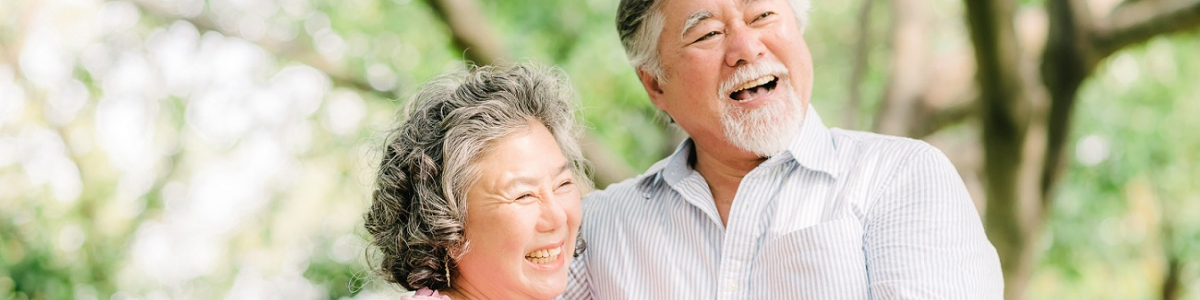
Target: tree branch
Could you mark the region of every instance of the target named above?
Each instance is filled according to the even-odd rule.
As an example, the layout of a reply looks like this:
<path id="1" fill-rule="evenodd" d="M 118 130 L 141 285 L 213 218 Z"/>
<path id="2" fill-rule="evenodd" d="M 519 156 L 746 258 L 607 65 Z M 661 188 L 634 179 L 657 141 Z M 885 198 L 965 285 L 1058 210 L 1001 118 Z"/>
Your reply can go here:
<path id="1" fill-rule="evenodd" d="M 1140 43 L 1159 35 L 1200 28 L 1200 0 L 1167 0 L 1165 1 L 1138 1 L 1118 6 L 1109 17 L 1098 21 L 1095 34 L 1095 46 L 1102 56 L 1106 56 L 1127 46 Z"/>
<path id="2" fill-rule="evenodd" d="M 935 133 L 946 127 L 957 124 L 977 115 L 978 109 L 979 88 L 978 83 L 972 80 L 975 76 L 975 64 L 969 50 L 964 48 L 950 53 L 938 55 L 939 59 L 933 61 L 924 89 L 919 96 L 919 101 L 913 105 L 917 106 L 909 116 L 910 120 L 905 135 L 914 138 L 922 138 Z M 938 84 L 928 84 L 934 82 Z"/>
<path id="3" fill-rule="evenodd" d="M 498 34 L 491 32 L 491 28 L 477 7 L 473 0 L 427 0 L 428 4 L 432 7 L 449 28 L 457 46 L 464 50 L 468 59 L 480 64 L 490 64 L 506 57 L 498 39 Z M 602 144 L 594 134 L 587 132 L 581 137 L 580 142 L 585 157 L 593 162 L 593 172 L 592 176 L 597 188 L 602 188 L 612 183 L 618 182 L 637 173 L 618 155 Z"/>
<path id="4" fill-rule="evenodd" d="M 489 26 L 481 22 L 483 18 L 470 0 L 428 0 L 451 29 L 457 44 L 467 50 L 467 58 L 481 64 L 493 62 L 504 57 L 495 34 L 488 32 Z M 381 98 L 392 99 L 397 96 L 392 93 L 373 89 L 364 79 L 349 75 L 315 53 L 309 43 L 294 41 L 275 43 L 245 39 L 269 52 L 289 60 L 306 64 L 329 76 L 334 84 L 364 92 L 373 93 Z M 611 183 L 634 175 L 627 163 L 617 159 L 610 159 L 618 156 L 604 147 L 587 146 L 585 150 L 587 157 L 605 166 L 597 166 L 595 176 L 600 183 Z M 191 23 L 200 30 L 218 32 L 226 36 L 239 37 L 239 35 L 224 29 L 213 21 L 211 14 L 207 11 L 194 17 L 178 16 L 161 7 L 143 0 L 135 0 L 131 2 L 147 13 L 168 19 L 182 20 Z M 591 145 L 595 138 L 585 133 L 585 144 Z M 463 34 L 459 29 L 471 31 Z"/>
<path id="5" fill-rule="evenodd" d="M 238 34 L 228 31 L 212 21 L 211 15 L 208 11 L 193 17 L 186 17 L 177 15 L 155 4 L 142 0 L 134 0 L 130 3 L 135 5 L 141 10 L 152 15 L 168 19 L 180 20 L 189 22 L 199 30 L 217 32 L 226 36 L 237 37 L 252 43 L 268 52 L 278 55 L 288 60 L 298 62 L 310 66 L 327 75 L 335 85 L 347 87 L 361 91 L 372 93 L 381 98 L 392 99 L 396 97 L 393 93 L 374 89 L 370 84 L 360 78 L 349 75 L 343 70 L 335 66 L 312 51 L 310 46 L 296 40 L 279 43 L 274 43 L 243 38 Z M 295 51 L 295 49 L 305 49 L 310 51 Z"/>
<path id="6" fill-rule="evenodd" d="M 976 103 L 970 99 L 964 99 L 952 103 L 946 106 L 935 107 L 931 106 L 927 101 L 922 101 L 920 111 L 917 115 L 923 116 L 914 122 L 908 131 L 907 136 L 919 139 L 926 137 L 937 132 L 946 127 L 964 122 L 974 116 L 978 110 Z"/>
<path id="7" fill-rule="evenodd" d="M 459 48 L 465 50 L 466 59 L 481 65 L 493 64 L 498 59 L 506 57 L 500 42 L 489 29 L 491 28 L 476 4 L 473 0 L 426 0 L 428 4 L 449 28 L 455 43 Z"/>

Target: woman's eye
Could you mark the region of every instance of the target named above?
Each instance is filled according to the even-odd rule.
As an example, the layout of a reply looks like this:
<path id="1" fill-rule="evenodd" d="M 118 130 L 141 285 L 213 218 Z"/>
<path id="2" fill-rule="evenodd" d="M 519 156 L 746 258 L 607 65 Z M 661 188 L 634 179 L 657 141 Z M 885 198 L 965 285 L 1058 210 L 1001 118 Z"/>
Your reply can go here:
<path id="1" fill-rule="evenodd" d="M 706 34 L 695 41 L 693 42 L 700 42 L 708 39 L 719 34 L 721 34 L 720 33 L 716 31 L 713 31 Z"/>
<path id="2" fill-rule="evenodd" d="M 558 188 L 561 188 L 566 187 L 572 185 L 573 185 L 573 181 L 567 180 L 569 181 L 565 181 L 558 186 Z"/>

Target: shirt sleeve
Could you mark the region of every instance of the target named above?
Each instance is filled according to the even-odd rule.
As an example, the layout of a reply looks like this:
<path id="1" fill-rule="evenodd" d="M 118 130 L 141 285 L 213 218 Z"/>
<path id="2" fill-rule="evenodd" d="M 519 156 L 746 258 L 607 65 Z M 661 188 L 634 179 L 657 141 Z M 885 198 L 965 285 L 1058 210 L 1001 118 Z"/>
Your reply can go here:
<path id="1" fill-rule="evenodd" d="M 870 299 L 1003 299 L 1003 278 L 997 253 L 985 234 L 979 215 L 961 178 L 944 154 L 924 142 L 917 142 L 918 146 L 894 172 L 893 178 L 882 187 L 866 215 L 863 249 L 866 257 Z"/>
<path id="2" fill-rule="evenodd" d="M 586 260 L 587 256 L 587 249 L 580 256 L 573 259 L 568 272 L 568 280 L 564 294 L 555 299 L 576 300 L 586 300 L 595 299 L 590 286 Z"/>

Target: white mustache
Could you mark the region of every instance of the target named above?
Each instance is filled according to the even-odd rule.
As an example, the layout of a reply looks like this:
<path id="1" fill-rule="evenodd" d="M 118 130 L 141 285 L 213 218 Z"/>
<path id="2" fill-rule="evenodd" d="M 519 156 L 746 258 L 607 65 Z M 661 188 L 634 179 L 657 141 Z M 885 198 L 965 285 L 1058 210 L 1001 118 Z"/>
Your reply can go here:
<path id="1" fill-rule="evenodd" d="M 742 65 L 728 78 L 721 82 L 719 86 L 720 97 L 727 97 L 732 93 L 734 88 L 742 84 L 759 78 L 768 75 L 773 75 L 779 78 L 779 82 L 783 82 L 787 78 L 788 70 L 782 63 L 775 61 L 769 61 L 751 65 Z"/>

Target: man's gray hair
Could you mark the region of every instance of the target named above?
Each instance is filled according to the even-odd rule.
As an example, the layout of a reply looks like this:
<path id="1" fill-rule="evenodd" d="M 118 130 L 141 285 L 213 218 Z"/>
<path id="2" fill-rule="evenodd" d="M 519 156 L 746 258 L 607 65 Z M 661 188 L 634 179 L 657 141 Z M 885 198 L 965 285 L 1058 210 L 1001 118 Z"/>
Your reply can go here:
<path id="1" fill-rule="evenodd" d="M 664 25 L 664 17 L 661 7 L 663 0 L 622 0 L 618 6 L 616 22 L 619 37 L 631 64 L 637 70 L 644 70 L 660 82 L 665 80 L 665 71 L 657 50 L 658 41 Z M 806 28 L 810 4 L 810 0 L 788 0 L 796 18 L 799 29 L 803 32 Z"/>
<path id="2" fill-rule="evenodd" d="M 496 141 L 516 131 L 529 129 L 530 121 L 538 121 L 548 129 L 571 165 L 577 184 L 584 193 L 592 188 L 585 173 L 587 166 L 576 139 L 579 131 L 574 119 L 577 102 L 576 95 L 561 70 L 525 64 L 510 66 L 484 66 L 442 75 L 423 86 L 410 101 L 406 121 L 392 131 L 384 149 L 371 205 L 364 217 L 364 225 L 373 239 L 372 243 L 381 257 L 374 259 L 368 254 L 371 268 L 388 280 L 412 291 L 421 288 L 446 289 L 456 268 L 453 256 L 462 253 L 467 247 L 463 232 L 467 212 L 466 192 L 479 176 L 479 170 L 473 167 L 476 159 L 491 151 Z M 575 252 L 582 251 L 582 239 Z"/>

